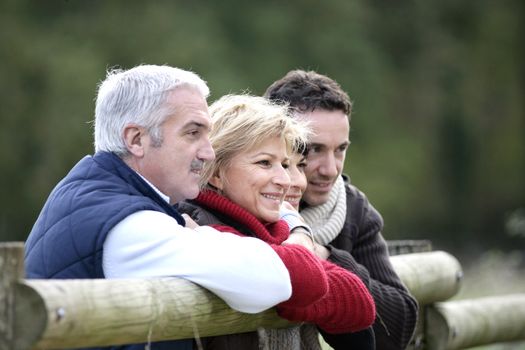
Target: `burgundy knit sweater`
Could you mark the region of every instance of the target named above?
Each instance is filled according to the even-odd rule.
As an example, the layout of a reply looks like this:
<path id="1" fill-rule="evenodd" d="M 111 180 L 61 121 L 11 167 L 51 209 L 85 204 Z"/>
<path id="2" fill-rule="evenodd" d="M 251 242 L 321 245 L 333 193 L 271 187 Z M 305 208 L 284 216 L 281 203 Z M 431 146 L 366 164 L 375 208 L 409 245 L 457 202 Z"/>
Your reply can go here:
<path id="1" fill-rule="evenodd" d="M 289 230 L 287 224 L 283 221 L 267 224 L 263 224 L 248 211 L 221 195 L 213 191 L 203 191 L 194 201 L 200 208 L 219 218 L 216 222 L 197 222 L 210 225 L 221 231 L 226 231 L 245 236 L 249 234 L 269 243 L 282 260 L 289 272 L 292 285 L 292 295 L 290 299 L 278 305 L 277 310 L 280 316 L 293 322 L 309 322 L 315 324 L 328 333 L 354 332 L 371 326 L 375 318 L 375 304 L 368 290 L 360 278 L 356 275 L 330 262 L 319 259 L 303 247 L 295 244 L 281 245 L 289 236 Z"/>

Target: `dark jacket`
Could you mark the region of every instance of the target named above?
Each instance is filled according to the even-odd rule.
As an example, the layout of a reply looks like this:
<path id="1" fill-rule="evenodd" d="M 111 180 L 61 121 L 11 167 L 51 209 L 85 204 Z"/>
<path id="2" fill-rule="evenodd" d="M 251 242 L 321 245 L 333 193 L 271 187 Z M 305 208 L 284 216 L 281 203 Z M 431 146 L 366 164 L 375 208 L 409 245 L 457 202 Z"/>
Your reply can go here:
<path id="1" fill-rule="evenodd" d="M 417 301 L 412 297 L 395 272 L 389 258 L 387 245 L 381 233 L 383 226 L 383 221 L 379 213 L 369 202 L 365 195 L 354 186 L 349 183 L 345 176 L 347 205 L 347 216 L 342 231 L 328 246 L 331 252 L 329 260 L 355 273 L 362 279 L 369 289 L 375 301 L 377 316 L 373 328 L 375 334 L 377 350 L 398 350 L 405 349 L 410 341 L 416 327 L 418 308 Z M 326 339 L 333 348 L 344 348 L 345 337 L 336 335 Z"/>
<path id="2" fill-rule="evenodd" d="M 87 156 L 78 162 L 64 179 L 54 188 L 46 202 L 27 240 L 25 248 L 25 269 L 28 278 L 41 278 L 64 279 L 68 278 L 83 279 L 104 278 L 102 264 L 103 244 L 110 230 L 128 215 L 141 210 L 153 210 L 162 212 L 175 218 L 181 225 L 185 225 L 185 221 L 179 213 L 159 196 L 141 177 L 114 154 L 106 152 L 99 152 L 92 156 Z M 191 349 L 191 341 L 153 343 L 150 349 Z M 144 343 L 136 346 L 121 346 L 114 349 L 144 349 Z"/>

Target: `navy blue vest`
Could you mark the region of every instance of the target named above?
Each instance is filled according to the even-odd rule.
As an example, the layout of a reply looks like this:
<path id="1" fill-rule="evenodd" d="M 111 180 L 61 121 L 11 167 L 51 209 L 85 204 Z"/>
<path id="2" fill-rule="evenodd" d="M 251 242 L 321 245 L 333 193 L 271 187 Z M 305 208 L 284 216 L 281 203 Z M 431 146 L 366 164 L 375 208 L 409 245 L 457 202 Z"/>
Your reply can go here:
<path id="1" fill-rule="evenodd" d="M 54 188 L 46 202 L 25 244 L 25 266 L 27 278 L 87 279 L 104 278 L 102 266 L 102 254 L 103 244 L 109 231 L 118 223 L 130 214 L 142 210 L 153 210 L 165 213 L 176 219 L 180 225 L 185 225 L 185 221 L 179 213 L 163 199 L 135 172 L 113 153 L 99 152 L 92 156 L 87 156 L 78 162 L 64 179 Z M 151 343 L 151 350 L 172 349 L 192 349 L 192 340 Z M 144 344 L 115 347 L 112 349 L 144 349 Z"/>

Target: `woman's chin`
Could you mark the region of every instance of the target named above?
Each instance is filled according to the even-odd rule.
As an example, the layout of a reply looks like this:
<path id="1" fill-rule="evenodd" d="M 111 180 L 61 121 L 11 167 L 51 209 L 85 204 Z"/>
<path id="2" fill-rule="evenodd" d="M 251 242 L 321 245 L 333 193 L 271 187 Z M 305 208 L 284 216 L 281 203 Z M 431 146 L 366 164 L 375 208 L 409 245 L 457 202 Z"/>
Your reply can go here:
<path id="1" fill-rule="evenodd" d="M 280 216 L 278 211 L 274 212 L 276 213 L 268 213 L 263 214 L 259 217 L 258 218 L 261 222 L 266 223 L 274 223 L 280 220 Z"/>

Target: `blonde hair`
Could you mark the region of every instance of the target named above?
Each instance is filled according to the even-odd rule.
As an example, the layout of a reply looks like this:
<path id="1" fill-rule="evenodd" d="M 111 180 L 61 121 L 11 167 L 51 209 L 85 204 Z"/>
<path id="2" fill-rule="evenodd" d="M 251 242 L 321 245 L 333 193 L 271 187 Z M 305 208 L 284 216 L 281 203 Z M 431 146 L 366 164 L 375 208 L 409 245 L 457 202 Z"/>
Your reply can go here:
<path id="1" fill-rule="evenodd" d="M 228 168 L 232 159 L 241 152 L 252 149 L 272 137 L 278 137 L 285 141 L 289 153 L 297 151 L 305 147 L 310 130 L 305 122 L 292 117 L 289 113 L 288 106 L 270 101 L 264 98 L 245 94 L 243 95 L 228 95 L 224 96 L 212 104 L 209 109 L 212 122 L 212 128 L 210 134 L 210 141 L 215 152 L 215 160 L 205 164 L 203 171 L 203 186 L 205 186 L 208 179 L 215 174 L 219 174 Z"/>

